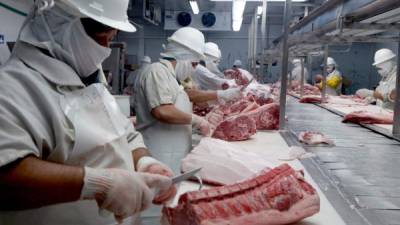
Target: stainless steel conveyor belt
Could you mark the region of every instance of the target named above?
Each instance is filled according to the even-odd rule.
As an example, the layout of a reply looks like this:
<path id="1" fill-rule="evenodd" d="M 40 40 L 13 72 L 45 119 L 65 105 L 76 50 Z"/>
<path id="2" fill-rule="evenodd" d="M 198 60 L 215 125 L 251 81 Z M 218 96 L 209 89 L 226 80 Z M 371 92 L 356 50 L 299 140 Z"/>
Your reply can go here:
<path id="1" fill-rule="evenodd" d="M 399 171 L 400 159 L 400 142 L 355 124 L 347 124 L 341 123 L 341 116 L 312 104 L 300 104 L 297 99 L 289 96 L 287 105 L 288 129 L 294 133 L 285 138 L 288 144 L 298 144 L 295 137 L 302 131 L 320 131 L 335 142 L 336 146 L 332 147 L 305 147 L 308 151 L 316 153 L 317 157 L 311 160 L 302 160 L 303 164 L 320 186 L 326 186 L 320 188 L 325 190 L 329 200 L 347 224 L 373 224 L 386 225 L 400 224 L 400 175 Z"/>

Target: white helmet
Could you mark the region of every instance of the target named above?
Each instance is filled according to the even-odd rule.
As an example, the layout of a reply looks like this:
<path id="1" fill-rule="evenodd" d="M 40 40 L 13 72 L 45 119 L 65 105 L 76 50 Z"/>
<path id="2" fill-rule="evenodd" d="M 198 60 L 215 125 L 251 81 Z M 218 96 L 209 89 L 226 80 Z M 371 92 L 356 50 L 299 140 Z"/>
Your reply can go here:
<path id="1" fill-rule="evenodd" d="M 141 63 L 145 63 L 150 64 L 151 62 L 151 58 L 149 56 L 145 56 L 141 59 Z"/>
<path id="2" fill-rule="evenodd" d="M 221 52 L 217 44 L 216 44 L 212 42 L 208 42 L 205 44 L 205 48 L 204 52 L 205 54 L 213 57 L 217 59 L 220 59 L 221 57 Z"/>
<path id="3" fill-rule="evenodd" d="M 384 48 L 379 50 L 375 53 L 373 66 L 376 66 L 380 64 L 395 58 L 397 56 L 389 49 Z"/>
<path id="4" fill-rule="evenodd" d="M 130 32 L 135 32 L 136 28 L 130 23 L 127 12 L 129 3 L 129 0 L 60 0 L 59 2 L 79 11 L 83 15 L 103 24 L 121 31 Z"/>
<path id="5" fill-rule="evenodd" d="M 205 39 L 203 33 L 197 29 L 190 27 L 183 27 L 174 32 L 174 33 L 166 40 L 175 42 L 191 50 L 204 57 Z"/>
<path id="6" fill-rule="evenodd" d="M 328 57 L 327 60 L 327 66 L 337 66 L 337 64 L 335 60 L 331 57 Z"/>
<path id="7" fill-rule="evenodd" d="M 293 59 L 292 64 L 295 65 L 300 65 L 301 63 L 301 59 L 297 58 L 295 59 Z"/>
<path id="8" fill-rule="evenodd" d="M 241 60 L 235 60 L 233 66 L 240 67 L 242 66 L 242 64 Z"/>

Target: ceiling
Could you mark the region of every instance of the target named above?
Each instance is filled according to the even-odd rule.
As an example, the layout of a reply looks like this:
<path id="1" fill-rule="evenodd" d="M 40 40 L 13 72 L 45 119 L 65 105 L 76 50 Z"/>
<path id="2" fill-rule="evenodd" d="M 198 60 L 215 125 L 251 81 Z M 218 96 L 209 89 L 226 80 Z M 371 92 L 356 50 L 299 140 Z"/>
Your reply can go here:
<path id="1" fill-rule="evenodd" d="M 150 0 L 158 5 L 160 5 L 163 11 L 167 10 L 176 11 L 191 11 L 191 9 L 188 0 Z M 208 0 L 197 0 L 201 12 L 208 11 L 221 12 L 232 11 L 232 2 L 215 2 Z M 284 2 L 269 2 L 267 12 L 268 17 L 274 17 L 274 19 L 281 21 L 283 17 L 284 9 Z M 327 0 L 309 0 L 305 3 L 293 3 L 293 13 L 300 16 L 304 14 L 305 5 L 313 7 L 318 5 Z M 250 23 L 251 18 L 254 14 L 254 12 L 258 6 L 262 5 L 262 2 L 247 2 L 246 5 L 244 15 L 244 23 Z M 130 14 L 137 19 L 141 17 L 142 11 L 142 1 L 132 1 L 133 8 Z"/>

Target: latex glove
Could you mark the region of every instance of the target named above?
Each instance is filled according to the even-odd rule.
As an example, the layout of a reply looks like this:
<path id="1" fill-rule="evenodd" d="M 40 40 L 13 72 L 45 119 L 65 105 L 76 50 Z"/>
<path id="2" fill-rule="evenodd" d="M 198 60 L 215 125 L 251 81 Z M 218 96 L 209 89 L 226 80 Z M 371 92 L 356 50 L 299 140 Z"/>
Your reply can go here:
<path id="1" fill-rule="evenodd" d="M 206 115 L 206 117 L 210 124 L 216 125 L 222 122 L 223 120 L 223 115 L 216 113 L 210 113 Z"/>
<path id="2" fill-rule="evenodd" d="M 363 98 L 372 97 L 374 92 L 372 90 L 364 89 L 360 89 L 356 91 L 356 95 L 361 98 Z"/>
<path id="3" fill-rule="evenodd" d="M 240 99 L 241 97 L 241 92 L 240 88 L 232 88 L 225 90 L 221 90 L 217 91 L 218 100 L 226 102 L 230 101 L 234 101 Z"/>
<path id="4" fill-rule="evenodd" d="M 194 114 L 192 114 L 192 124 L 195 128 L 199 129 L 201 134 L 204 136 L 210 136 L 211 134 L 211 127 L 209 122 L 203 118 Z"/>
<path id="5" fill-rule="evenodd" d="M 171 179 L 164 176 L 144 173 L 138 173 L 121 169 L 96 169 L 85 167 L 84 183 L 81 193 L 81 199 L 95 200 L 99 206 L 100 209 L 104 209 L 113 213 L 117 222 L 122 223 L 124 218 L 129 217 L 146 209 L 150 206 L 155 194 L 151 189 L 165 190 L 171 186 Z"/>
<path id="6" fill-rule="evenodd" d="M 137 163 L 137 171 L 140 172 L 144 172 L 153 174 L 157 174 L 168 177 L 172 177 L 175 175 L 174 174 L 170 168 L 161 162 L 151 157 L 147 156 L 140 158 Z M 156 204 L 162 204 L 173 198 L 176 195 L 177 191 L 176 187 L 173 184 L 171 187 L 165 190 L 159 190 L 159 191 L 156 197 L 154 198 L 153 203 Z"/>

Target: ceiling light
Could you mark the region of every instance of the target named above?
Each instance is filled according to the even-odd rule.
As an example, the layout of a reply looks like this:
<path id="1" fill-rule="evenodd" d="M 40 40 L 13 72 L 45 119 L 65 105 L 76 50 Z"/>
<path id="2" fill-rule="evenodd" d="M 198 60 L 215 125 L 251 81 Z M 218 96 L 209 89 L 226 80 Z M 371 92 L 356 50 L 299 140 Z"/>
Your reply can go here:
<path id="1" fill-rule="evenodd" d="M 189 2 L 191 7 L 194 14 L 198 14 L 199 12 L 199 8 L 196 0 L 190 0 Z"/>
<path id="2" fill-rule="evenodd" d="M 262 15 L 263 9 L 263 7 L 262 6 L 258 6 L 257 9 L 257 15 Z"/>
<path id="3" fill-rule="evenodd" d="M 230 2 L 234 0 L 211 0 L 209 1 L 220 2 Z M 266 0 L 269 2 L 284 2 L 287 0 Z M 309 0 L 292 0 L 292 2 L 306 2 Z M 249 2 L 261 2 L 264 0 L 246 0 Z"/>
<path id="4" fill-rule="evenodd" d="M 242 20 L 244 19 L 240 18 L 242 19 L 232 21 L 232 27 L 233 31 L 240 31 L 241 26 L 242 24 Z"/>

